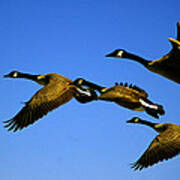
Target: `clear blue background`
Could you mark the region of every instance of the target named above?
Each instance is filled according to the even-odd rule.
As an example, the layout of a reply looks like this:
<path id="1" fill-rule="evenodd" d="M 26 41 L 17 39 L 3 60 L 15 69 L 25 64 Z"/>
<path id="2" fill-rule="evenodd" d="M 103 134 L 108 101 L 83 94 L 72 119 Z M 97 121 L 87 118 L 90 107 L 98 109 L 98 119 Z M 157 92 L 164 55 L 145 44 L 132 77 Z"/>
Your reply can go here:
<path id="1" fill-rule="evenodd" d="M 51 72 L 56 72 L 73 80 L 79 77 L 107 86 L 112 86 L 116 81 L 133 83 L 146 90 L 153 101 L 162 104 L 166 110 L 166 115 L 159 120 L 154 119 L 142 112 L 134 112 L 107 102 L 94 102 L 83 105 L 74 100 L 50 113 L 33 125 L 18 133 L 7 132 L 2 123 L 0 127 L 0 154 L 1 158 L 0 169 L 0 179 L 5 180 L 33 180 L 37 179 L 54 180 L 130 180 L 179 179 L 180 157 L 175 158 L 139 172 L 134 172 L 128 165 L 138 159 L 156 135 L 152 129 L 138 125 L 131 125 L 124 123 L 134 115 L 155 122 L 171 122 L 180 124 L 179 111 L 180 104 L 179 85 L 146 70 L 139 64 L 125 60 L 107 58 L 103 57 L 116 48 L 123 48 L 149 59 L 156 59 L 167 53 L 171 48 L 168 37 L 176 38 L 176 24 L 180 19 L 180 0 L 153 0 L 149 1 L 145 0 L 113 0 L 109 1 L 103 0 L 69 0 L 25 0 L 0 0 L 0 56 L 1 66 L 0 70 L 1 78 L 1 92 L 0 113 L 1 121 L 11 119 L 23 106 L 22 102 L 28 100 L 41 87 L 33 82 L 24 80 L 2 79 L 3 75 L 13 70 L 35 74 L 43 74 Z"/>

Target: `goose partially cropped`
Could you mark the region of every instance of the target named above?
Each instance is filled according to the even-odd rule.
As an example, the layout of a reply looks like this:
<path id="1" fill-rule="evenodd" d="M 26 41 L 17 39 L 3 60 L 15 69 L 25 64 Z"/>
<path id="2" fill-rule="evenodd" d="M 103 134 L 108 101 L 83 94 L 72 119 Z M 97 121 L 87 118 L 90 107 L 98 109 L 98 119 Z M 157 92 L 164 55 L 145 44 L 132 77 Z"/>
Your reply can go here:
<path id="1" fill-rule="evenodd" d="M 137 111 L 145 111 L 150 115 L 156 118 L 159 118 L 159 115 L 163 115 L 165 112 L 163 108 L 163 106 L 156 104 L 147 99 L 148 95 L 144 90 L 136 86 L 128 85 L 126 82 L 125 84 L 121 83 L 120 84 L 116 83 L 115 86 L 109 87 L 110 88 L 103 87 L 89 81 L 88 81 L 81 78 L 77 80 L 82 84 L 80 85 L 82 85 L 93 88 L 95 90 L 99 91 L 100 95 L 98 96 L 98 100 L 102 100 L 107 101 L 114 102 L 119 105 L 132 110 Z"/>
<path id="2" fill-rule="evenodd" d="M 56 73 L 51 73 L 43 75 L 33 75 L 16 71 L 14 71 L 6 75 L 3 76 L 6 78 L 24 78 L 35 81 L 39 84 L 45 86 L 38 91 L 37 91 L 29 101 L 25 103 L 25 106 L 10 120 L 3 122 L 6 123 L 5 127 L 9 130 L 13 130 L 14 132 L 18 130 L 20 130 L 32 124 L 36 121 L 41 118 L 49 112 L 66 103 L 72 99 L 74 97 L 81 103 L 86 103 L 98 98 L 96 94 L 93 90 L 88 88 L 84 88 L 79 85 L 77 80 L 73 82 L 73 81 L 67 78 Z"/>
<path id="3" fill-rule="evenodd" d="M 139 56 L 128 52 L 122 49 L 117 49 L 111 53 L 106 55 L 106 57 L 125 58 L 130 59 L 137 62 L 141 64 L 149 70 L 160 75 L 165 77 L 177 83 L 180 83 L 180 20 L 177 24 L 177 40 L 172 38 L 169 38 L 170 44 L 171 42 L 172 47 L 171 51 L 164 56 L 158 59 L 154 60 L 147 60 L 142 57 Z"/>
<path id="4" fill-rule="evenodd" d="M 130 120 L 126 122 L 128 123 L 132 123 L 143 124 L 148 126 L 152 128 L 159 133 L 154 139 L 146 150 L 142 155 L 132 166 L 133 169 L 136 170 L 141 170 L 144 168 L 146 168 L 155 164 L 161 161 L 166 160 L 167 160 L 174 157 L 180 153 L 180 126 L 172 123 L 160 123 L 162 124 L 153 123 L 143 120 L 137 117 L 135 117 Z"/>

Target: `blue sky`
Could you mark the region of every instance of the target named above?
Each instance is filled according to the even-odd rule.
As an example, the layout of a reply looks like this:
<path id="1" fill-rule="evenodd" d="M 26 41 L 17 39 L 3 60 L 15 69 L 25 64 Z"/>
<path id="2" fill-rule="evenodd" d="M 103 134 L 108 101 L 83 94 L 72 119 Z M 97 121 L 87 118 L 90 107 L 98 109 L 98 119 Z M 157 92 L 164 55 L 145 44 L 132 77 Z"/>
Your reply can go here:
<path id="1" fill-rule="evenodd" d="M 25 1 L 21 0 L 0 0 L 0 7 L 0 37 L 1 41 L 0 46 L 1 51 L 0 55 L 1 63 L 0 76 L 1 86 L 1 101 L 0 105 L 2 121 L 10 119 L 22 108 L 21 102 L 26 101 L 41 87 L 33 82 L 24 80 L 2 79 L 2 75 L 14 70 L 35 74 L 43 74 L 51 72 L 56 72 L 73 80 L 79 77 L 107 86 L 111 86 L 116 82 L 127 82 L 135 84 L 144 89 L 148 92 L 151 100 L 161 104 L 165 107 L 166 113 L 160 120 L 156 120 L 142 112 L 134 112 L 107 102 L 94 102 L 84 105 L 80 104 L 74 100 L 52 112 L 31 126 L 18 133 L 7 132 L 1 123 L 0 129 L 1 145 L 0 152 L 1 156 L 0 171 L 2 180 L 32 180 L 36 179 L 55 180 L 103 180 L 116 179 L 135 180 L 144 179 L 148 180 L 161 179 L 166 180 L 177 179 L 179 167 L 179 157 L 159 164 L 139 172 L 134 172 L 128 164 L 135 161 L 144 151 L 157 133 L 147 127 L 125 124 L 126 120 L 136 116 L 155 122 L 171 122 L 179 124 L 179 85 L 148 71 L 135 62 L 107 58 L 103 57 L 116 48 L 122 48 L 138 54 L 148 59 L 156 59 L 167 53 L 171 47 L 167 37 L 176 38 L 176 22 L 180 20 L 180 15 L 179 11 L 180 1 L 161 0 L 143 1 L 128 0 L 124 1 L 118 0 L 105 1 L 79 0 L 75 1 L 61 0 L 30 0 Z"/>

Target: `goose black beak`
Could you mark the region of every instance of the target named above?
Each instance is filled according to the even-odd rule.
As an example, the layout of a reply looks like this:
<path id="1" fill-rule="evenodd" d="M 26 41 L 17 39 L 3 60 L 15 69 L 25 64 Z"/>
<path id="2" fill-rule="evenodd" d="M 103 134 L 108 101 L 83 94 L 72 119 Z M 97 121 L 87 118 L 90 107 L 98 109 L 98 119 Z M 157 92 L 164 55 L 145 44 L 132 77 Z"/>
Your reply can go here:
<path id="1" fill-rule="evenodd" d="M 11 77 L 8 75 L 10 74 L 7 74 L 2 77 L 6 78 Z"/>
<path id="2" fill-rule="evenodd" d="M 139 121 L 139 118 L 138 117 L 134 117 L 131 119 L 126 121 L 126 123 L 135 123 Z"/>
<path id="3" fill-rule="evenodd" d="M 126 123 L 133 123 L 134 122 L 133 119 L 129 119 L 131 120 L 127 120 Z"/>
<path id="4" fill-rule="evenodd" d="M 112 53 L 108 53 L 110 54 L 105 55 L 105 57 L 114 57 L 114 54 Z"/>
<path id="5" fill-rule="evenodd" d="M 139 117 L 134 117 L 131 119 L 126 121 L 126 123 L 137 123 L 141 120 L 140 119 Z"/>

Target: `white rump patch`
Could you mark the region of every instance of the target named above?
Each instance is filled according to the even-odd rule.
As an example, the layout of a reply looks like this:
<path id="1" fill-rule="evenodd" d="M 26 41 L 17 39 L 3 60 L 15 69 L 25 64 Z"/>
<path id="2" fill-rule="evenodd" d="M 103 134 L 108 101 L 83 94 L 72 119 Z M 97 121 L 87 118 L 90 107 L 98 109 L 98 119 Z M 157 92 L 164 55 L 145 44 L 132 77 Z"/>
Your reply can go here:
<path id="1" fill-rule="evenodd" d="M 156 109 L 157 111 L 158 107 L 157 105 L 153 105 L 148 103 L 141 99 L 139 99 L 140 102 L 143 106 L 148 107 L 154 109 Z"/>

